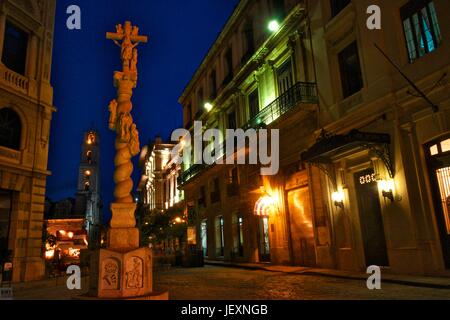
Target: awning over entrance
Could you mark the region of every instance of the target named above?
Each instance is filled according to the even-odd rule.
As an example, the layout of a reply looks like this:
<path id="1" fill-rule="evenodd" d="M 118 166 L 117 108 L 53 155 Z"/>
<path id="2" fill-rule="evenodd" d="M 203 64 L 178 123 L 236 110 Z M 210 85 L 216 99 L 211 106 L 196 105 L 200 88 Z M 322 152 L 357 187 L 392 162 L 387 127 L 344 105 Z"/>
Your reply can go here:
<path id="1" fill-rule="evenodd" d="M 269 196 L 263 196 L 255 203 L 254 214 L 257 216 L 262 217 L 260 218 L 268 217 L 273 213 L 275 208 L 274 205 L 273 199 Z"/>
<path id="2" fill-rule="evenodd" d="M 351 150 L 360 148 L 372 151 L 385 165 L 391 178 L 394 176 L 394 170 L 390 155 L 390 147 L 391 139 L 389 134 L 361 132 L 357 130 L 354 130 L 345 135 L 332 135 L 323 131 L 321 135 L 310 149 L 301 154 L 301 160 L 304 162 L 314 164 L 330 164 L 333 157 Z"/>

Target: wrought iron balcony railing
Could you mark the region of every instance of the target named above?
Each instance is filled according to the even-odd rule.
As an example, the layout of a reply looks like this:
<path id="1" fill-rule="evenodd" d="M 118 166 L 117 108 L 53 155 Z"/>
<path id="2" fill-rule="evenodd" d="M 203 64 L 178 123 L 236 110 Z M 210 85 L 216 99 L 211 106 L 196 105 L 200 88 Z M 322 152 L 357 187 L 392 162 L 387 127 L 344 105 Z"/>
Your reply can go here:
<path id="1" fill-rule="evenodd" d="M 207 166 L 203 164 L 194 164 L 186 170 L 182 172 L 182 173 L 178 178 L 178 184 L 181 185 L 193 178 Z"/>
<path id="2" fill-rule="evenodd" d="M 301 106 L 303 104 L 316 104 L 318 100 L 316 88 L 316 84 L 314 83 L 298 82 L 266 107 L 262 110 L 243 127 L 244 130 L 261 128 L 269 125 L 276 120 L 290 111 Z M 178 181 L 179 185 L 182 185 L 210 166 L 202 164 L 195 164 L 181 174 Z M 224 156 L 226 149 L 226 141 L 224 141 L 216 152 L 215 157 L 218 159 Z M 237 146 L 235 143 L 235 152 Z"/>
<path id="3" fill-rule="evenodd" d="M 286 113 L 302 104 L 313 103 L 317 103 L 318 101 L 316 87 L 315 83 L 298 82 L 283 94 L 262 110 L 252 119 L 246 124 L 245 129 L 254 128 L 259 128 L 268 125 Z"/>

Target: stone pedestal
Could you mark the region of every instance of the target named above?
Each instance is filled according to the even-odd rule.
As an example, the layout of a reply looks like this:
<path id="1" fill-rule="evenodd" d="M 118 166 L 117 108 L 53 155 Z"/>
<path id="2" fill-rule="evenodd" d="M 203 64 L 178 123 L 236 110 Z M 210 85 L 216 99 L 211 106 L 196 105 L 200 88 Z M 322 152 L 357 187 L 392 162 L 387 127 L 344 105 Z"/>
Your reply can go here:
<path id="1" fill-rule="evenodd" d="M 142 248 L 124 253 L 103 249 L 96 252 L 91 258 L 91 286 L 90 295 L 103 299 L 125 299 L 149 296 L 153 295 L 153 272 L 152 253 L 150 248 Z"/>
<path id="2" fill-rule="evenodd" d="M 127 204 L 111 204 L 112 216 L 108 233 L 108 248 L 99 250 L 93 253 L 91 257 L 91 266 L 90 289 L 89 296 L 95 297 L 99 299 L 153 299 L 157 298 L 162 299 L 167 299 L 168 295 L 156 295 L 153 291 L 153 265 L 152 252 L 150 248 L 139 248 L 139 230 L 135 227 L 136 223 L 134 215 L 136 208 L 136 204 L 131 203 Z"/>

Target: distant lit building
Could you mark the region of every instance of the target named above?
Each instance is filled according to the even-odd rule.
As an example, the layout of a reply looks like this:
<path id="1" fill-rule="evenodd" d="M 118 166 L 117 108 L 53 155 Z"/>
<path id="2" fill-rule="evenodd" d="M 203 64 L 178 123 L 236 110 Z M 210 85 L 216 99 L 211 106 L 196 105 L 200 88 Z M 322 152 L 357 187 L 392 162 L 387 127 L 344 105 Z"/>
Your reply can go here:
<path id="1" fill-rule="evenodd" d="M 83 138 L 78 176 L 78 182 L 76 198 L 76 205 L 75 209 L 76 215 L 85 215 L 85 229 L 87 230 L 89 243 L 90 247 L 95 248 L 100 245 L 101 238 L 100 231 L 102 223 L 102 204 L 100 192 L 100 136 L 96 130 L 87 130 Z"/>
<path id="2" fill-rule="evenodd" d="M 146 210 L 150 212 L 155 211 L 164 211 L 177 205 L 184 200 L 183 193 L 178 187 L 178 179 L 181 168 L 177 161 L 177 157 L 172 158 L 172 150 L 175 145 L 162 142 L 161 138 L 157 137 L 153 143 L 143 148 L 140 163 L 143 173 L 138 188 L 142 204 Z"/>
<path id="3" fill-rule="evenodd" d="M 46 179 L 51 174 L 48 170 L 48 159 L 50 128 L 52 115 L 56 110 L 53 104 L 53 89 L 50 83 L 56 0 L 29 1 L 13 1 L 5 0 L 0 2 L 0 180 L 0 251 L 3 257 L 13 263 L 13 282 L 31 281 L 40 279 L 45 275 L 44 253 L 42 240 L 46 185 Z"/>
<path id="4" fill-rule="evenodd" d="M 65 266 L 78 263 L 80 262 L 80 256 L 81 250 L 87 249 L 88 245 L 88 236 L 84 226 L 85 221 L 83 217 L 78 218 L 74 217 L 75 218 L 55 219 L 46 220 L 45 223 L 47 230 L 47 234 L 53 236 L 55 241 L 53 245 L 46 243 L 46 250 L 45 257 L 48 262 L 58 262 L 61 266 Z"/>

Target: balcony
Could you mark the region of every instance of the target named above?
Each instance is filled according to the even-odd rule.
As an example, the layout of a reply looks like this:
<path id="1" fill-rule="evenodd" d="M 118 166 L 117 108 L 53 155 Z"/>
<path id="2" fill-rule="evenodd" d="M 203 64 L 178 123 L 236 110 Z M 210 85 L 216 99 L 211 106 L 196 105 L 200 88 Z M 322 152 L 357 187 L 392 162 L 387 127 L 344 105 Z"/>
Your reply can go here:
<path id="1" fill-rule="evenodd" d="M 252 119 L 245 125 L 244 129 L 248 129 L 252 128 L 257 129 L 268 125 L 291 110 L 303 104 L 316 104 L 318 101 L 316 87 L 315 83 L 298 82 L 287 91 L 262 110 Z"/>
<path id="2" fill-rule="evenodd" d="M 26 77 L 14 72 L 14 71 L 10 70 L 4 66 L 2 65 L 0 68 L 0 81 L 4 84 L 26 95 L 29 93 L 29 79 Z"/>
<path id="3" fill-rule="evenodd" d="M 193 178 L 198 174 L 204 169 L 206 168 L 206 165 L 202 164 L 195 164 L 193 165 L 182 173 L 178 178 L 178 184 L 181 185 L 185 184 L 188 181 Z"/>
<path id="4" fill-rule="evenodd" d="M 242 128 L 245 130 L 262 128 L 273 122 L 290 111 L 300 107 L 303 104 L 317 104 L 318 100 L 316 88 L 316 83 L 311 83 L 299 82 L 293 86 L 286 92 L 275 100 L 262 110 Z M 195 164 L 181 174 L 178 180 L 179 185 L 185 184 L 210 166 L 203 164 Z M 221 158 L 226 152 L 226 140 L 219 146 L 219 154 L 215 155 L 217 159 Z M 237 149 L 236 143 L 234 151 Z"/>

